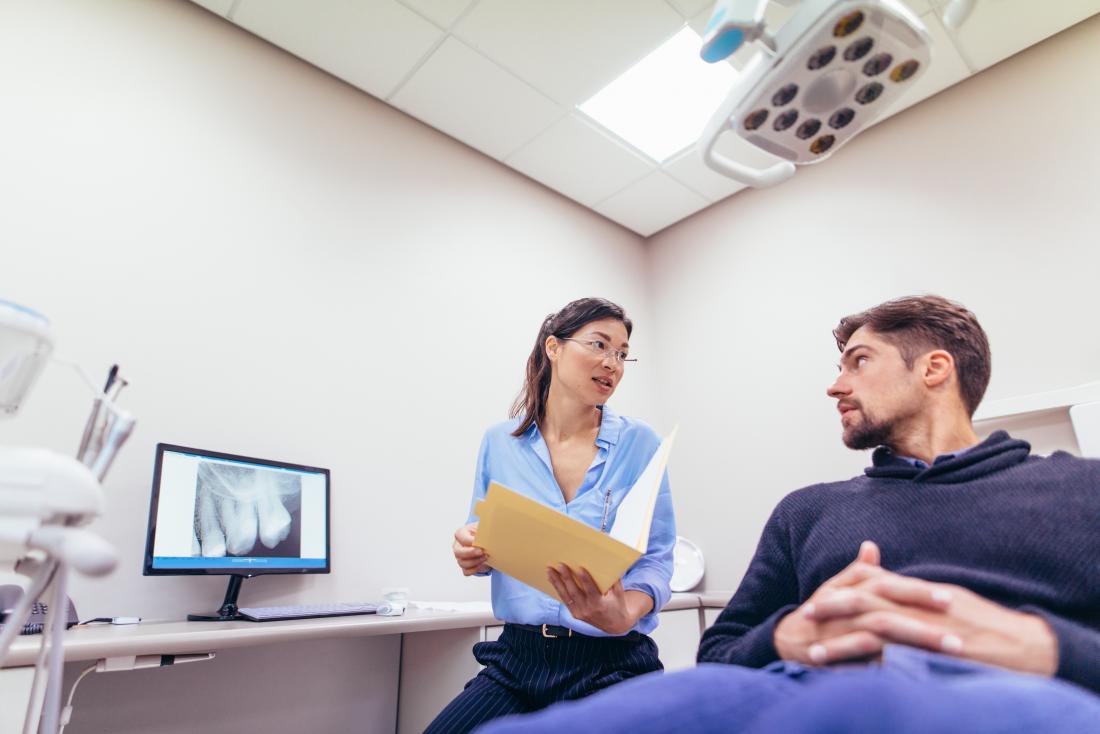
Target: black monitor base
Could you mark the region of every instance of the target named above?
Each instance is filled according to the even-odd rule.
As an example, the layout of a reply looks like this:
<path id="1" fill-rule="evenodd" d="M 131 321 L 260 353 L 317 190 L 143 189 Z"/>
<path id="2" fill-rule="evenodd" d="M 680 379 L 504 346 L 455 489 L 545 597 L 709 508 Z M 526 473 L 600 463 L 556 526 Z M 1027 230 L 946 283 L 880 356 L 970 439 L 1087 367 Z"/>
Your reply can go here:
<path id="1" fill-rule="evenodd" d="M 245 619 L 235 611 L 223 614 L 221 609 L 217 613 L 209 614 L 204 614 L 190 613 L 186 616 L 188 621 L 241 621 Z"/>
<path id="2" fill-rule="evenodd" d="M 231 575 L 222 606 L 214 614 L 187 614 L 187 621 L 235 621 L 244 619 L 238 612 L 237 600 L 244 577 L 239 575 Z"/>

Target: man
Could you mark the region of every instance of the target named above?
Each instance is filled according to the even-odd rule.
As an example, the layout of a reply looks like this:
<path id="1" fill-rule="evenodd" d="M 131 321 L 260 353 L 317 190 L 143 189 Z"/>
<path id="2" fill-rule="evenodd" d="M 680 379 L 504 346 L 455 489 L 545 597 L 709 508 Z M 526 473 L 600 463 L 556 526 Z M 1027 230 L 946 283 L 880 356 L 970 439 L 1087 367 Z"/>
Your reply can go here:
<path id="1" fill-rule="evenodd" d="M 664 731 L 813 732 L 822 731 L 961 732 L 1100 731 L 1100 464 L 1059 452 L 1046 459 L 1030 455 L 1030 445 L 999 431 L 980 442 L 970 421 L 990 379 L 990 355 L 986 335 L 971 312 L 944 298 L 929 296 L 898 299 L 841 320 L 833 334 L 841 351 L 840 374 L 827 393 L 837 401 L 845 444 L 854 449 L 877 447 L 863 477 L 805 488 L 788 495 L 771 515 L 747 573 L 731 601 L 701 641 L 698 669 L 665 676 L 645 676 L 578 704 L 500 723 L 493 733 L 592 730 L 629 732 L 642 727 Z"/>

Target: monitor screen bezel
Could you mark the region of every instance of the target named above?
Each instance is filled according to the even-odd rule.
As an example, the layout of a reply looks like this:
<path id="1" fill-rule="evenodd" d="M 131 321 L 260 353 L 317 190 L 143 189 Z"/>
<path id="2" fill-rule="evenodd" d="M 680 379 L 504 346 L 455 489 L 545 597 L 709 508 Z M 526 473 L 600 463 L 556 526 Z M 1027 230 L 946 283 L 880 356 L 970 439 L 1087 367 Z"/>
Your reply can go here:
<path id="1" fill-rule="evenodd" d="M 329 469 L 274 460 L 264 459 L 166 443 L 157 443 L 143 569 L 143 576 L 168 575 L 216 575 L 250 577 L 261 575 L 284 574 L 331 573 L 331 478 Z M 325 479 L 325 563 L 324 567 L 302 568 L 251 568 L 247 571 L 219 568 L 166 569 L 153 567 L 153 545 L 156 533 L 156 523 L 160 494 L 163 457 L 166 452 L 184 453 L 218 459 L 244 462 L 263 466 L 323 474 Z"/>

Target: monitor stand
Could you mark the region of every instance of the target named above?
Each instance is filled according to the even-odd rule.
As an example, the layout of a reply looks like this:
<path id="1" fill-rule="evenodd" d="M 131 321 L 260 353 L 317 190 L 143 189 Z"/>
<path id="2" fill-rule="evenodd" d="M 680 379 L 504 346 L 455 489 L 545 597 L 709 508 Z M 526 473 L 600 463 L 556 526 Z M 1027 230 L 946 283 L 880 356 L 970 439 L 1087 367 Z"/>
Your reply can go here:
<path id="1" fill-rule="evenodd" d="M 235 621 L 243 619 L 238 612 L 237 601 L 243 579 L 248 577 L 239 575 L 231 575 L 222 605 L 215 614 L 187 614 L 188 621 Z"/>

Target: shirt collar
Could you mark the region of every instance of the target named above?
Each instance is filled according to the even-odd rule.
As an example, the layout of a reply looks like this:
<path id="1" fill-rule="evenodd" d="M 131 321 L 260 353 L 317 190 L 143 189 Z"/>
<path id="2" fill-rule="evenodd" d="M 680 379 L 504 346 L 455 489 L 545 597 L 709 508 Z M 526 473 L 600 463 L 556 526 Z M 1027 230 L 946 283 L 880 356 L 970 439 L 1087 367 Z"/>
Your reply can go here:
<path id="1" fill-rule="evenodd" d="M 595 441 L 598 445 L 602 444 L 608 446 L 616 444 L 621 434 L 624 423 L 624 419 L 610 408 L 605 405 L 601 407 L 602 415 L 600 429 Z"/>
<path id="2" fill-rule="evenodd" d="M 625 422 L 622 417 L 607 406 L 599 406 L 602 413 L 600 428 L 595 441 L 597 445 L 609 447 L 617 443 L 621 434 Z M 530 441 L 535 441 L 538 433 L 537 423 L 533 421 L 524 435 Z"/>
<path id="3" fill-rule="evenodd" d="M 962 455 L 974 448 L 977 444 L 953 452 L 939 455 L 933 459 L 932 465 L 936 465 Z M 894 458 L 920 469 L 929 469 L 930 465 L 918 458 L 894 454 Z"/>

